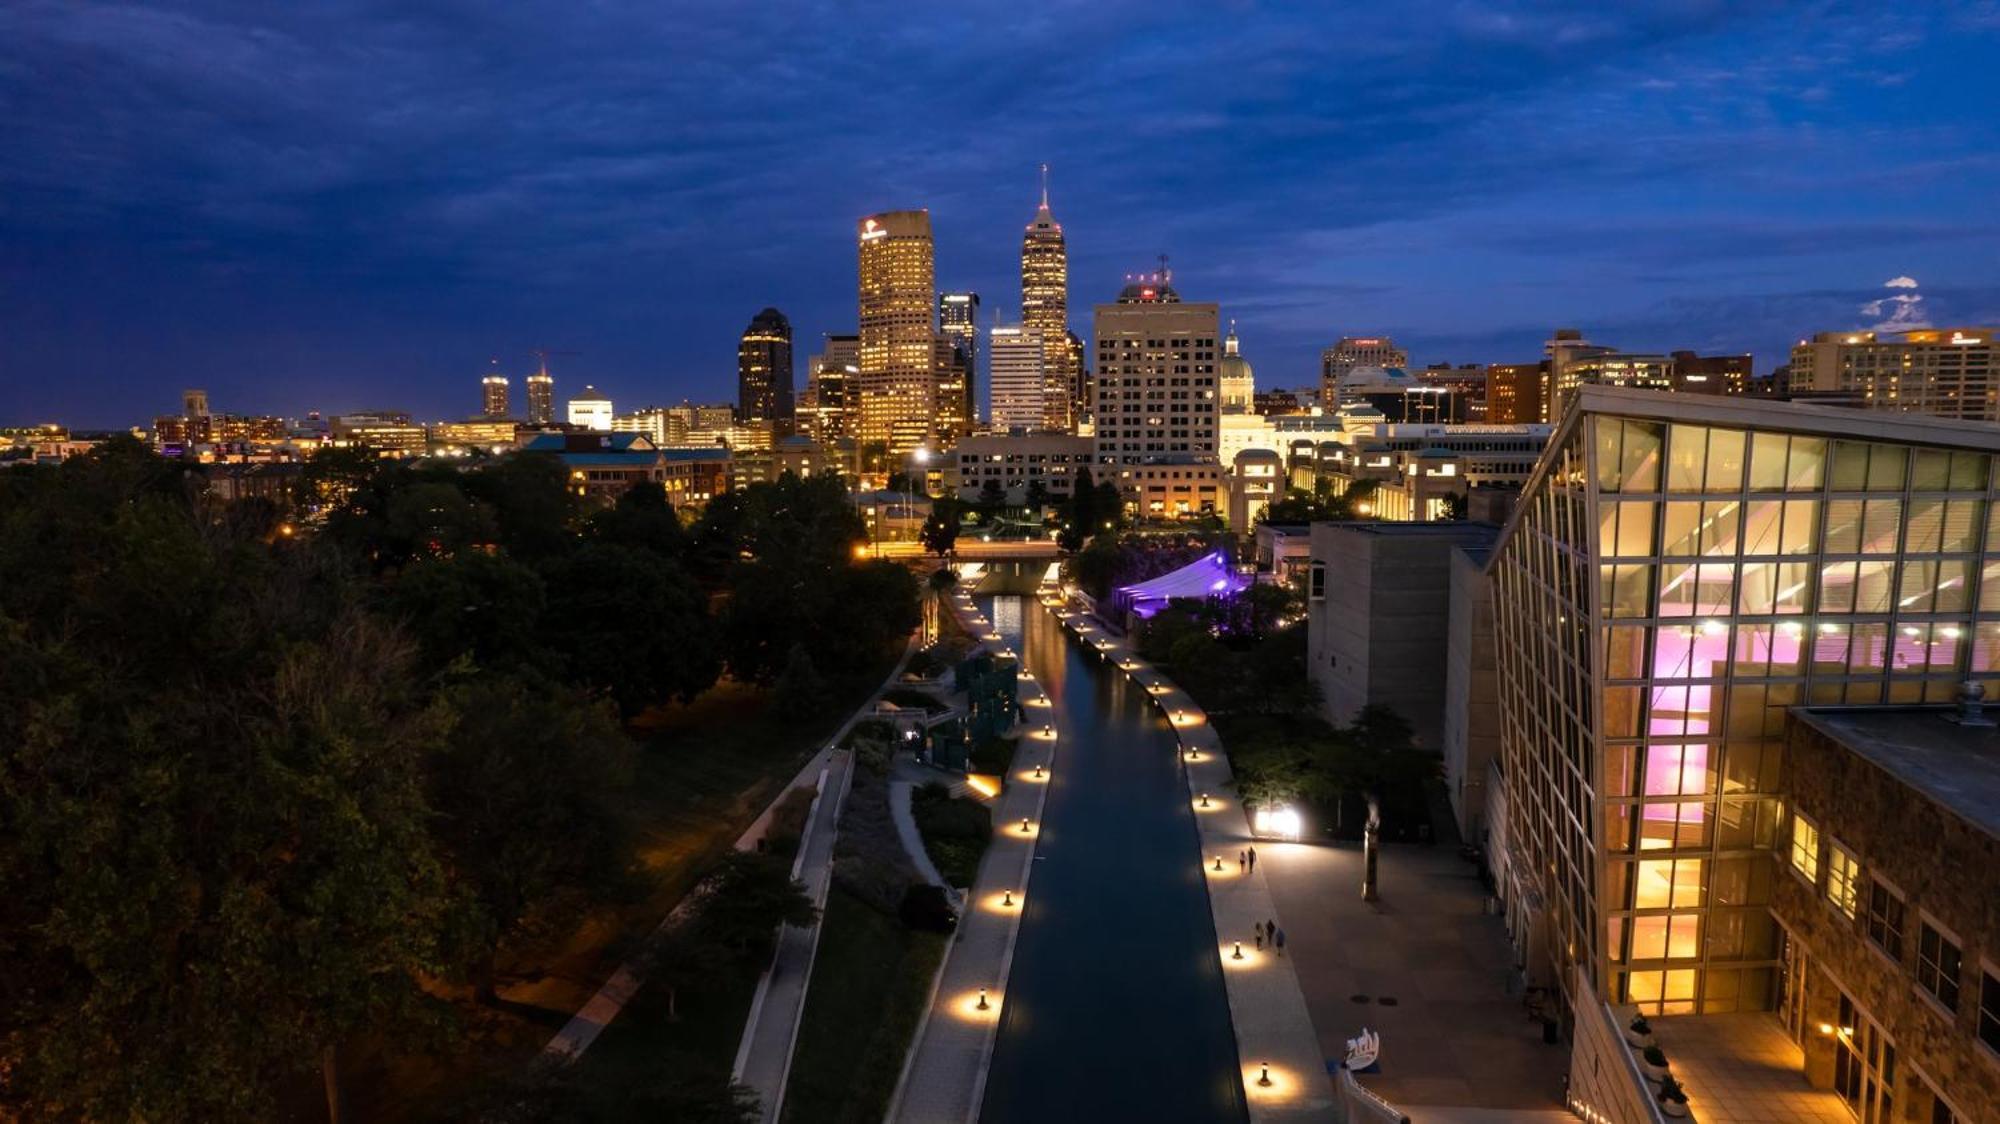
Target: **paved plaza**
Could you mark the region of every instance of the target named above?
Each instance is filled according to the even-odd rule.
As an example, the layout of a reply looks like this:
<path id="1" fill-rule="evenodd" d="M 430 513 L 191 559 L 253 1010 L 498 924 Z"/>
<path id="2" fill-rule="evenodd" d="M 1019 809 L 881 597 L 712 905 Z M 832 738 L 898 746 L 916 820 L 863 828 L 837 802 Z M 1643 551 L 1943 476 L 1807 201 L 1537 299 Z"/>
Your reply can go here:
<path id="1" fill-rule="evenodd" d="M 1345 1041 L 1365 1027 L 1381 1034 L 1381 1073 L 1362 1075 L 1361 1084 L 1409 1114 L 1414 1122 L 1480 1119 L 1487 1110 L 1560 1112 L 1569 1050 L 1543 1043 L 1540 1029 L 1510 987 L 1511 954 L 1500 919 L 1482 914 L 1484 891 L 1473 867 L 1453 847 L 1385 844 L 1379 862 L 1380 902 L 1361 901 L 1363 860 L 1359 844 L 1329 845 L 1260 843 L 1259 870 L 1265 874 L 1323 1053 L 1330 1060 L 1343 1057 Z"/>
<path id="2" fill-rule="evenodd" d="M 1691 1115 L 1705 1124 L 1850 1124 L 1854 1117 L 1835 1093 L 1807 1085 L 1802 1069 L 1802 1050 L 1786 1034 L 1777 1016 L 1767 1011 L 1716 1015 L 1656 1017 L 1650 1020 L 1656 1038 L 1688 1095 Z"/>

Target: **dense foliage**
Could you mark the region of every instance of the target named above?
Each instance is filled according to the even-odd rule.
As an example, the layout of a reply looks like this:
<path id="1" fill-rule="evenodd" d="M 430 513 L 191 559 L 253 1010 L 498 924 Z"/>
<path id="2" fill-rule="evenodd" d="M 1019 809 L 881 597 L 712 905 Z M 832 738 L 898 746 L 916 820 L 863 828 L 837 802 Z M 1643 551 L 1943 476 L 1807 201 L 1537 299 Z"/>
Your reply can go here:
<path id="1" fill-rule="evenodd" d="M 619 801 L 638 754 L 618 719 L 702 692 L 722 673 L 783 684 L 794 700 L 820 698 L 816 670 L 869 660 L 915 626 L 916 582 L 901 567 L 854 562 L 862 527 L 836 481 L 787 479 L 717 499 L 697 524 L 685 528 L 657 487 L 641 487 L 595 514 L 581 510 L 559 463 L 532 455 L 501 458 L 472 471 L 328 452 L 306 468 L 294 506 L 208 500 L 198 470 L 118 439 L 64 465 L 0 470 L 0 945 L 10 969 L 0 981 L 0 1110 L 39 1119 L 184 1121 L 270 1118 L 281 1089 L 319 1073 L 342 1042 L 362 1033 L 418 1041 L 450 1030 L 452 986 L 489 990 L 496 950 L 572 916 L 576 897 L 612 893 L 632 874 L 631 834 Z M 755 955 L 777 919 L 796 918 L 803 902 L 786 876 L 729 865 L 701 934 L 727 958 Z M 664 1087 L 646 1103 L 683 1104 L 687 1090 Z M 704 1093 L 733 1119 L 728 1089 Z"/>
<path id="2" fill-rule="evenodd" d="M 1365 706 L 1346 727 L 1334 726 L 1320 715 L 1320 696 L 1306 668 L 1307 640 L 1295 589 L 1259 584 L 1234 602 L 1172 605 L 1143 626 L 1136 637 L 1139 654 L 1161 666 L 1203 706 L 1221 734 L 1243 799 L 1250 805 L 1297 803 L 1319 808 L 1318 826 L 1348 837 L 1359 833 L 1366 800 L 1373 796 L 1382 806 L 1386 831 L 1391 838 L 1419 836 L 1428 819 L 1426 787 L 1440 775 L 1440 758 L 1415 747 L 1409 722 L 1384 706 Z"/>

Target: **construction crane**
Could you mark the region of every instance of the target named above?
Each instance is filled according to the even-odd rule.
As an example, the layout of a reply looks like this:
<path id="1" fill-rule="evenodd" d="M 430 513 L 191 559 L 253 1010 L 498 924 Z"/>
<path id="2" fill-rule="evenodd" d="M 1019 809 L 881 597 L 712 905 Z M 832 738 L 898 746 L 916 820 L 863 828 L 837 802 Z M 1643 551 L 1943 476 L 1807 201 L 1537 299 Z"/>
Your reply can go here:
<path id="1" fill-rule="evenodd" d="M 550 356 L 578 356 L 582 354 L 580 351 L 570 350 L 539 348 L 528 348 L 528 352 L 537 356 L 539 361 L 539 374 L 545 377 L 548 375 L 547 360 Z"/>

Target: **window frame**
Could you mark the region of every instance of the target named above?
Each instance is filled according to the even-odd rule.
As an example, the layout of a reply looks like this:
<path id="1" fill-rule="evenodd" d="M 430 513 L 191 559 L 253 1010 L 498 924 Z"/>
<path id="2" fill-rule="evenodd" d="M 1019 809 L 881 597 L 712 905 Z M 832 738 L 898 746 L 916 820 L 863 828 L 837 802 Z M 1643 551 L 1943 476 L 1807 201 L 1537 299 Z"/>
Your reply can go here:
<path id="1" fill-rule="evenodd" d="M 1879 955 L 1900 969 L 1903 965 L 1903 958 L 1907 945 L 1907 924 L 1909 917 L 1908 897 L 1893 883 L 1872 870 L 1868 875 L 1870 898 L 1862 917 L 1862 929 L 1868 945 Z M 1873 892 L 1879 887 L 1900 909 L 1895 927 L 1891 929 L 1884 918 L 1882 927 L 1895 935 L 1896 948 L 1891 949 L 1877 939 Z"/>
<path id="2" fill-rule="evenodd" d="M 1955 1023 L 1964 996 L 1963 979 L 1965 962 L 1963 941 L 1948 927 L 1927 911 L 1919 910 L 1920 923 L 1916 953 L 1916 970 L 1914 974 L 1914 984 L 1916 991 L 1949 1020 Z M 1927 932 L 1936 934 L 1942 944 L 1950 946 L 1957 962 L 1956 971 L 1952 978 L 1952 1001 L 1948 1003 L 1926 979 L 1926 958 L 1924 948 L 1924 937 Z M 1942 963 L 1933 964 L 1939 984 L 1943 982 L 1944 976 Z"/>
<path id="3" fill-rule="evenodd" d="M 1788 870 L 1817 894 L 1819 887 L 1822 864 L 1820 851 L 1824 841 L 1824 834 L 1813 820 L 1795 808 L 1791 814 L 1791 823 L 1788 829 L 1786 852 L 1787 858 L 1786 865 Z M 1802 869 L 1798 861 L 1800 852 L 1798 834 L 1801 822 L 1812 832 L 1811 859 L 1811 870 Z"/>

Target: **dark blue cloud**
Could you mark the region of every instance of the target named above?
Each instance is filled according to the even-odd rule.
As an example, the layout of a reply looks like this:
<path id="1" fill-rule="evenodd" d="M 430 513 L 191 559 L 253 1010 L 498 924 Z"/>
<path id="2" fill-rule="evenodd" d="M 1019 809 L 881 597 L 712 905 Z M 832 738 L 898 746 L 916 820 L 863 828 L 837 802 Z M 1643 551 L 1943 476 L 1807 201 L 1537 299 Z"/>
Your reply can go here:
<path id="1" fill-rule="evenodd" d="M 1424 2 L 1362 5 L 1047 3 L 1039 5 L 509 3 L 231 2 L 131 5 L 19 0 L 0 9 L 0 114 L 10 137 L 0 185 L 0 419 L 127 423 L 169 406 L 182 385 L 206 385 L 221 408 L 291 412 L 396 404 L 433 417 L 466 412 L 488 356 L 519 373 L 535 344 L 582 350 L 558 372 L 568 386 L 592 380 L 623 403 L 727 396 L 737 333 L 755 310 L 776 303 L 807 339 L 853 325 L 853 219 L 874 209 L 928 205 L 937 230 L 940 283 L 980 291 L 989 310 L 1017 304 L 1015 256 L 1041 161 L 1054 165 L 1056 207 L 1071 237 L 1074 321 L 1164 250 L 1187 297 L 1222 301 L 1265 381 L 1306 382 L 1322 346 L 1341 333 L 1395 331 L 1422 361 L 1525 360 L 1558 322 L 1629 347 L 1753 350 L 1767 369 L 1798 334 L 1854 326 L 1888 277 L 1916 276 L 1938 321 L 1997 321 L 1999 83 L 1988 64 L 2000 27 L 1993 4 L 1907 6 Z"/>

